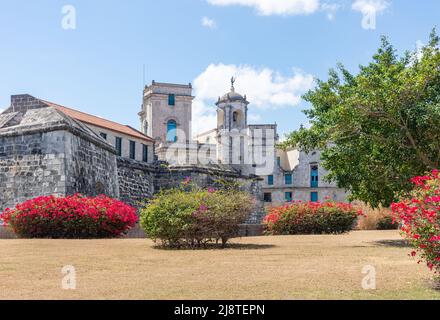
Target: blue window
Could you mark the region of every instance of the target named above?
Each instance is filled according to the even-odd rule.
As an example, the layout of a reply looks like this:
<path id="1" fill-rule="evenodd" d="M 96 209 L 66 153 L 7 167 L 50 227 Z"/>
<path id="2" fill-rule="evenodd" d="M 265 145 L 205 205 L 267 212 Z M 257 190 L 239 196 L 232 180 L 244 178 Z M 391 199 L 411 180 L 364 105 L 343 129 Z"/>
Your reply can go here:
<path id="1" fill-rule="evenodd" d="M 288 202 L 292 202 L 293 198 L 292 192 L 285 192 L 285 200 Z"/>
<path id="2" fill-rule="evenodd" d="M 285 177 L 285 184 L 287 185 L 291 185 L 292 183 L 292 174 L 286 174 Z"/>
<path id="3" fill-rule="evenodd" d="M 318 202 L 318 192 L 311 192 L 311 202 Z"/>
<path id="4" fill-rule="evenodd" d="M 136 145 L 135 141 L 130 141 L 129 150 L 130 159 L 136 160 L 135 159 L 136 149 Z"/>
<path id="5" fill-rule="evenodd" d="M 318 166 L 312 166 L 311 169 L 311 187 L 313 188 L 317 188 L 318 186 L 319 177 L 318 170 Z"/>
<path id="6" fill-rule="evenodd" d="M 175 104 L 175 95 L 173 94 L 169 94 L 168 97 L 168 105 L 170 106 L 174 106 Z"/>
<path id="7" fill-rule="evenodd" d="M 176 121 L 172 120 L 169 120 L 167 124 L 167 135 L 166 140 L 169 142 L 176 142 L 177 140 L 177 126 Z"/>
<path id="8" fill-rule="evenodd" d="M 269 175 L 268 178 L 268 185 L 274 185 L 274 176 L 273 175 Z"/>
<path id="9" fill-rule="evenodd" d="M 116 137 L 115 142 L 115 146 L 117 151 L 117 155 L 120 156 L 122 155 L 122 138 L 118 137 Z"/>
<path id="10" fill-rule="evenodd" d="M 148 147 L 147 145 L 143 145 L 143 162 L 148 162 Z"/>

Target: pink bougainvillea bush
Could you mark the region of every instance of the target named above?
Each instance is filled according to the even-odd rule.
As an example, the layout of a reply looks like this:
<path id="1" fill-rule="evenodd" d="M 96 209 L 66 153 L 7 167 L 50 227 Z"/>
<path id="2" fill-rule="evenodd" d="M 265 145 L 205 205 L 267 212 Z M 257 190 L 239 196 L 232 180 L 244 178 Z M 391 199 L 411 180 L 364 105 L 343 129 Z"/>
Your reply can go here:
<path id="1" fill-rule="evenodd" d="M 117 237 L 125 233 L 135 225 L 138 219 L 136 213 L 136 209 L 120 201 L 102 195 L 94 198 L 84 196 L 77 194 L 72 196 L 64 197 L 47 196 L 34 198 L 17 205 L 14 209 L 7 209 L 0 215 L 0 219 L 13 230 L 15 234 L 22 238 L 68 238 L 72 239 L 89 238 L 110 238 Z"/>
<path id="2" fill-rule="evenodd" d="M 430 174 L 413 178 L 412 181 L 415 186 L 410 197 L 401 200 L 401 202 L 392 204 L 392 209 L 395 221 L 400 222 L 402 233 L 415 249 L 410 255 L 414 257 L 418 255 L 420 258 L 418 262 L 425 262 L 430 269 L 439 273 L 440 271 L 440 179 L 438 170 L 434 170 Z"/>
<path id="3" fill-rule="evenodd" d="M 352 205 L 347 203 L 325 202 L 306 202 L 296 201 L 280 207 L 275 207 L 270 210 L 264 221 L 267 227 L 267 233 L 275 235 L 304 234 L 340 234 L 352 230 L 357 217 L 363 213 L 355 209 Z"/>

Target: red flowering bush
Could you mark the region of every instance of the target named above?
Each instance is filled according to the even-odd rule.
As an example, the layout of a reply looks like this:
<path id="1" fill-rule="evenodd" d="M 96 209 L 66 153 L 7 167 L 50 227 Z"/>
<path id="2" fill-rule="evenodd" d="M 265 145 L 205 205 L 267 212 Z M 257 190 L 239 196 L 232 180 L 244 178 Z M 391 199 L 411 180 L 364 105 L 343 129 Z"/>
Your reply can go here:
<path id="1" fill-rule="evenodd" d="M 0 219 L 16 233 L 19 237 L 26 238 L 69 238 L 73 239 L 86 238 L 107 238 L 119 236 L 134 226 L 138 220 L 135 209 L 122 202 L 102 195 L 95 198 L 90 198 L 77 194 L 77 195 L 65 197 L 45 196 L 26 201 L 16 206 L 15 209 L 7 209 L 0 215 Z"/>
<path id="2" fill-rule="evenodd" d="M 431 174 L 424 176 L 420 176 L 416 177 L 411 180 L 415 186 L 409 198 L 401 200 L 401 202 L 392 204 L 392 209 L 394 216 L 394 220 L 400 222 L 402 233 L 417 250 L 411 253 L 411 256 L 416 256 L 418 251 L 420 258 L 419 263 L 425 261 L 430 269 L 440 273 L 440 179 L 438 170 L 434 170 Z"/>
<path id="3" fill-rule="evenodd" d="M 267 227 L 267 233 L 275 235 L 308 234 L 340 234 L 352 230 L 357 217 L 362 213 L 354 208 L 351 204 L 330 202 L 304 202 L 298 201 L 279 207 L 272 208 L 264 220 Z"/>

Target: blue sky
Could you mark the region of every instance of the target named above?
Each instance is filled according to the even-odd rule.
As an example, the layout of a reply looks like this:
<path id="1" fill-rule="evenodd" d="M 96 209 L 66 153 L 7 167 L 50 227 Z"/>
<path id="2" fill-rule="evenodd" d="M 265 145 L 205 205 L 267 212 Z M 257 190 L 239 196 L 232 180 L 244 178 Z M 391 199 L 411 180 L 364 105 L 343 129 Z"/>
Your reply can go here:
<path id="1" fill-rule="evenodd" d="M 417 41 L 426 42 L 431 29 L 440 23 L 440 1 L 436 0 L 162 0 L 133 0 L 127 1 L 105 0 L 33 0 L 0 0 L 0 109 L 8 106 L 11 94 L 28 93 L 38 97 L 137 127 L 142 95 L 143 80 L 142 69 L 146 65 L 146 82 L 155 81 L 194 84 L 194 122 L 198 132 L 214 125 L 215 111 L 214 99 L 228 91 L 230 76 L 237 76 L 236 89 L 250 100 L 250 121 L 254 123 L 278 123 L 281 134 L 297 128 L 307 120 L 300 110 L 309 106 L 299 98 L 312 85 L 314 77 L 325 79 L 329 68 L 341 62 L 355 73 L 359 64 L 367 63 L 379 45 L 381 34 L 387 35 L 400 52 L 407 49 L 415 49 Z M 61 9 L 67 5 L 74 6 L 76 13 L 76 29 L 64 29 L 61 24 L 66 15 Z M 376 17 L 375 27 L 366 28 L 362 21 L 373 12 Z"/>

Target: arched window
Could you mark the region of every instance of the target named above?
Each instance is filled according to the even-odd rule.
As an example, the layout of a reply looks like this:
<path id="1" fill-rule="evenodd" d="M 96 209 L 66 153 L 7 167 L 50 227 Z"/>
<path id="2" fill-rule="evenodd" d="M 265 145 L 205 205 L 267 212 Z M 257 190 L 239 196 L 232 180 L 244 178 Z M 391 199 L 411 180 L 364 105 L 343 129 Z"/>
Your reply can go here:
<path id="1" fill-rule="evenodd" d="M 169 142 L 176 142 L 177 140 L 177 125 L 175 120 L 169 120 L 167 123 L 167 135 L 166 140 Z"/>
<path id="2" fill-rule="evenodd" d="M 238 112 L 234 112 L 233 115 L 233 122 L 237 122 L 238 118 Z"/>

